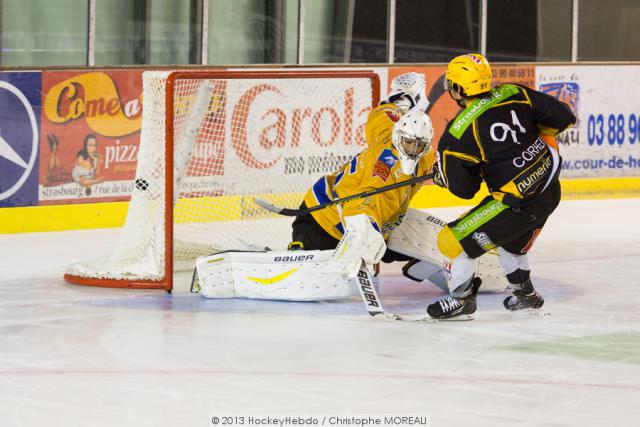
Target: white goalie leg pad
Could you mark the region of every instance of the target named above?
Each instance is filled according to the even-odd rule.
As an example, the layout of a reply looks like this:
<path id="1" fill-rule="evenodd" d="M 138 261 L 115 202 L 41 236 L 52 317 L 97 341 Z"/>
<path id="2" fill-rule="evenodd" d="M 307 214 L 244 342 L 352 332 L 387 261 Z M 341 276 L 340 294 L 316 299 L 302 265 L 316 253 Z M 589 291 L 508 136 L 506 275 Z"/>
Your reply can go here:
<path id="1" fill-rule="evenodd" d="M 387 247 L 394 251 L 420 260 L 429 261 L 435 265 L 442 265 L 444 258 L 437 247 L 437 236 L 440 231 L 447 223 L 443 220 L 426 212 L 417 209 L 409 208 L 400 225 L 391 232 L 387 241 Z"/>
<path id="2" fill-rule="evenodd" d="M 333 271 L 329 271 L 327 267 L 333 251 L 284 251 L 252 252 L 232 251 L 218 253 L 198 258 L 196 262 L 196 271 L 198 282 L 198 293 L 208 298 L 240 298 L 301 301 L 323 300 L 344 298 L 355 294 L 354 289 L 345 275 Z"/>
<path id="3" fill-rule="evenodd" d="M 327 267 L 329 271 L 342 274 L 349 278 L 355 278 L 358 274 L 362 261 L 369 265 L 379 262 L 386 250 L 386 244 L 381 233 L 374 228 L 369 218 L 363 214 L 348 216 L 344 218 L 345 228 L 345 233 L 334 251 Z"/>
<path id="4" fill-rule="evenodd" d="M 434 274 L 433 269 L 437 266 L 444 266 L 444 270 L 449 270 L 450 261 L 440 253 L 437 247 L 437 235 L 447 223 L 443 220 L 427 212 L 416 209 L 409 208 L 401 224 L 391 233 L 387 242 L 388 248 L 394 251 L 425 262 L 416 264 L 410 269 L 412 277 L 418 280 L 423 280 L 427 279 L 442 289 L 447 289 L 444 280 L 445 274 Z M 480 293 L 495 293 L 503 291 L 508 283 L 502 271 L 496 250 L 490 251 L 478 259 L 475 276 L 482 278 L 483 283 L 480 289 Z M 424 271 L 425 275 L 419 276 L 419 271 Z"/>
<path id="5" fill-rule="evenodd" d="M 498 293 L 504 291 L 508 285 L 508 281 L 500 265 L 500 260 L 498 255 L 498 251 L 494 249 L 479 257 L 477 261 L 477 271 L 476 276 L 481 278 L 482 282 L 480 292 L 491 293 Z"/>

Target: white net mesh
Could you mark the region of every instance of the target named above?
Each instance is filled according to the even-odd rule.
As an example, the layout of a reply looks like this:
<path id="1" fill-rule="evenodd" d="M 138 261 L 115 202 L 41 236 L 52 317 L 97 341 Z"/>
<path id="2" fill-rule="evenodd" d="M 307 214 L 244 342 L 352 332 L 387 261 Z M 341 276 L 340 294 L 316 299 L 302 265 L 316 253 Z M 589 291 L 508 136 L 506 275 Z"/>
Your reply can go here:
<path id="1" fill-rule="evenodd" d="M 309 77 L 302 74 L 285 78 L 260 77 L 240 78 L 203 78 L 196 76 L 176 79 L 174 85 L 174 114 L 167 114 L 165 107 L 165 87 L 169 72 L 145 72 L 143 79 L 144 100 L 143 121 L 135 184 L 127 218 L 118 247 L 104 266 L 72 265 L 67 273 L 74 276 L 127 280 L 160 279 L 165 273 L 165 203 L 166 197 L 165 120 L 172 120 L 174 128 L 174 180 L 176 191 L 174 199 L 174 237 L 171 243 L 175 259 L 193 258 L 216 250 L 261 248 L 284 249 L 291 238 L 290 226 L 293 219 L 269 213 L 252 202 L 255 197 L 261 197 L 281 206 L 298 207 L 306 190 L 322 175 L 335 170 L 364 147 L 363 128 L 373 101 L 371 78 L 362 77 Z"/>

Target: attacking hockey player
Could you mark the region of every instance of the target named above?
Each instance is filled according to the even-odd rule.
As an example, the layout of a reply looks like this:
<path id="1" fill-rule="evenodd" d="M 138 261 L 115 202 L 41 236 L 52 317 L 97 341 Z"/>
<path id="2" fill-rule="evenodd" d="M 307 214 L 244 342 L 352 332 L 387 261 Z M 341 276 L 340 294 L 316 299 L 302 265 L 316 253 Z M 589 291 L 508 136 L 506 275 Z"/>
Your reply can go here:
<path id="1" fill-rule="evenodd" d="M 353 286 L 348 282 L 363 273 L 362 264 L 370 266 L 379 262 L 405 261 L 404 274 L 412 280 L 427 280 L 446 290 L 443 266 L 449 264 L 436 247 L 436 237 L 446 222 L 427 213 L 409 208 L 410 199 L 418 192 L 420 184 L 404 186 L 367 197 L 359 198 L 297 216 L 292 226 L 292 241 L 287 252 L 224 252 L 199 259 L 197 269 L 200 293 L 209 297 L 238 297 L 295 300 L 333 299 L 353 295 Z M 424 96 L 425 80 L 423 74 L 409 73 L 394 78 L 388 98 L 369 113 L 365 129 L 367 147 L 337 171 L 318 180 L 306 194 L 300 209 L 313 208 L 335 200 L 425 175 L 431 170 L 435 160 L 434 152 L 430 148 L 434 133 L 432 122 L 425 112 L 428 102 Z M 477 276 L 487 279 L 485 290 L 499 292 L 505 288 L 506 282 L 500 274 L 496 256 L 481 266 Z"/>
<path id="2" fill-rule="evenodd" d="M 569 107 L 552 96 L 515 84 L 503 84 L 491 89 L 492 74 L 489 63 L 481 54 L 472 53 L 454 58 L 448 65 L 446 76 L 446 87 L 449 94 L 462 108 L 455 118 L 449 123 L 438 144 L 438 161 L 435 168 L 434 182 L 461 198 L 472 198 L 480 188 L 481 181 L 485 182 L 491 194 L 485 198 L 474 208 L 442 229 L 438 236 L 438 246 L 443 253 L 453 260 L 449 285 L 451 296 L 429 305 L 427 311 L 430 316 L 437 319 L 471 319 L 476 309 L 476 293 L 480 284 L 475 278 L 474 264 L 488 251 L 498 250 L 501 264 L 513 291 L 513 296 L 506 298 L 503 303 L 506 310 L 537 309 L 543 305 L 543 297 L 534 289 L 530 276 L 528 253 L 548 218 L 559 204 L 561 192 L 559 178 L 561 162 L 554 136 L 575 122 L 576 118 Z"/>

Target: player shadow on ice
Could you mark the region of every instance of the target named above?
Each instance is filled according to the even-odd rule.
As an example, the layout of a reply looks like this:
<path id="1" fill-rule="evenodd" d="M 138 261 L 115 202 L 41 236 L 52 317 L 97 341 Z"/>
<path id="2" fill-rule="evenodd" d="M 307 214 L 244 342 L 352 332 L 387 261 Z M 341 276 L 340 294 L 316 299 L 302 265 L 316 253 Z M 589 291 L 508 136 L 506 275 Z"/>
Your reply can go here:
<path id="1" fill-rule="evenodd" d="M 368 318 L 358 291 L 354 287 L 352 296 L 343 299 L 327 301 L 305 301 L 260 300 L 241 298 L 223 298 L 219 299 L 203 298 L 188 292 L 178 290 L 171 295 L 161 291 L 151 294 L 127 296 L 127 291 L 114 296 L 76 302 L 97 306 L 143 310 L 212 313 L 272 314 L 291 315 L 362 316 Z M 391 311 L 407 314 L 424 315 L 427 304 L 435 298 L 446 294 L 443 290 L 428 281 L 414 282 L 399 274 L 380 275 L 374 279 L 374 285 L 384 305 Z M 548 299 L 548 309 L 552 310 L 554 303 L 565 302 L 574 298 L 582 293 L 579 288 L 566 283 L 542 277 L 536 277 L 541 291 Z M 506 295 L 510 295 L 511 291 L 507 289 L 499 293 L 491 293 L 479 294 L 478 305 L 480 313 L 510 315 L 502 306 L 502 301 Z M 84 288 L 85 293 L 90 289 Z"/>

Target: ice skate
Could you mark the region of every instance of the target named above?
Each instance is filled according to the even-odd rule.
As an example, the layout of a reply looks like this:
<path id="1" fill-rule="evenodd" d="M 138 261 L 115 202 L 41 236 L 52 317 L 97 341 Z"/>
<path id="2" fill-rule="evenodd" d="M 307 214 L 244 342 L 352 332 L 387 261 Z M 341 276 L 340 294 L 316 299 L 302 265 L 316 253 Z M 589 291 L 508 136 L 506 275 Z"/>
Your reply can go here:
<path id="1" fill-rule="evenodd" d="M 519 292 L 514 292 L 514 295 L 506 298 L 503 302 L 505 308 L 510 311 L 515 311 L 525 309 L 538 309 L 542 307 L 544 303 L 544 300 L 540 294 L 534 290 L 529 294 L 523 294 Z"/>
<path id="2" fill-rule="evenodd" d="M 476 304 L 476 296 L 482 281 L 476 277 L 471 281 L 471 294 L 463 298 L 450 297 L 443 299 L 431 304 L 427 307 L 427 313 L 431 318 L 439 320 L 473 320 L 477 305 Z"/>

